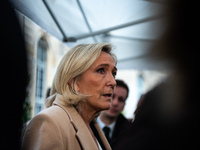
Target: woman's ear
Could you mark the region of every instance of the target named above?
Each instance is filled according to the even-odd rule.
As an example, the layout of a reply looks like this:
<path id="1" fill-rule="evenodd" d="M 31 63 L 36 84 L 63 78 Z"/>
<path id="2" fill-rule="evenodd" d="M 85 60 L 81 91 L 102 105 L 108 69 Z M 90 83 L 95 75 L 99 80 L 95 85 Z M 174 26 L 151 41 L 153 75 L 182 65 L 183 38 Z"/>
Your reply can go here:
<path id="1" fill-rule="evenodd" d="M 76 90 L 79 92 L 80 92 L 80 88 L 77 80 L 74 85 Z"/>
<path id="2" fill-rule="evenodd" d="M 73 87 L 73 79 L 71 79 L 68 83 L 70 87 L 74 88 Z"/>
<path id="3" fill-rule="evenodd" d="M 75 91 L 80 91 L 80 89 L 77 82 L 76 83 L 75 79 L 71 79 L 68 84 L 69 84 L 71 88 Z"/>

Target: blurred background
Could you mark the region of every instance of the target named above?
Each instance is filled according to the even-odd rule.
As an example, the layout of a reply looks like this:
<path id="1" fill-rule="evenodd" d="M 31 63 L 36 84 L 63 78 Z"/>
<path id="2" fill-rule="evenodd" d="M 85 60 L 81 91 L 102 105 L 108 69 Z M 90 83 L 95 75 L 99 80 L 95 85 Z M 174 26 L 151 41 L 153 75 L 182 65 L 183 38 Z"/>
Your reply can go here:
<path id="1" fill-rule="evenodd" d="M 81 43 L 87 43 L 106 42 L 111 43 L 114 47 L 114 52 L 117 56 L 118 60 L 117 66 L 118 70 L 116 78 L 124 80 L 129 87 L 130 91 L 123 114 L 129 119 L 134 119 L 134 112 L 138 101 L 141 95 L 152 89 L 155 85 L 165 80 L 168 74 L 170 64 L 167 62 L 149 54 L 153 44 L 164 34 L 167 24 L 164 15 L 162 13 L 165 8 L 165 3 L 161 0 L 76 0 L 10 0 L 11 3 L 18 17 L 25 40 L 26 44 L 28 61 L 28 84 L 26 96 L 26 101 L 24 105 L 24 110 L 26 113 L 25 120 L 28 120 L 45 108 L 44 103 L 48 90 L 51 86 L 52 82 L 57 66 L 63 55 L 67 52 L 69 48 Z"/>

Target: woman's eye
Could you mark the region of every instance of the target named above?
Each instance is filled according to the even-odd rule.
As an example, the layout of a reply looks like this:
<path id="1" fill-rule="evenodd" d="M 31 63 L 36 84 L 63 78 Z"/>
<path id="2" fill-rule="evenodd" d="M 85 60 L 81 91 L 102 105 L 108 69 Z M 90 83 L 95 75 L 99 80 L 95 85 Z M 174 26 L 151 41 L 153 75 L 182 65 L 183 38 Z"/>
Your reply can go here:
<path id="1" fill-rule="evenodd" d="M 102 74 L 105 72 L 104 68 L 101 68 L 96 71 Z"/>
<path id="2" fill-rule="evenodd" d="M 114 78 L 116 77 L 116 72 L 114 72 L 112 73 Z"/>

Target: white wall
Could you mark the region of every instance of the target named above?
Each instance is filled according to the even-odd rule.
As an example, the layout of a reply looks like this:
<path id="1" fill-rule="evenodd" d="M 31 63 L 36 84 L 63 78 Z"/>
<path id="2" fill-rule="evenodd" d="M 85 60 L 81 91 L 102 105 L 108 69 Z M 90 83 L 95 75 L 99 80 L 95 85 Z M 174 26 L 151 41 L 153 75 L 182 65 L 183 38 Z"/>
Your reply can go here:
<path id="1" fill-rule="evenodd" d="M 144 93 L 145 93 L 151 89 L 164 79 L 166 77 L 166 73 L 155 71 L 150 71 L 146 70 L 142 71 L 138 70 L 118 70 L 117 74 L 116 79 L 120 79 L 122 80 L 128 85 L 129 89 L 129 95 L 126 101 L 126 104 L 123 113 L 124 114 L 126 118 L 130 118 L 130 119 L 134 118 L 134 114 L 133 114 L 136 108 L 137 103 L 140 97 L 138 83 L 138 76 L 141 75 L 143 76 L 144 80 L 143 94 Z"/>

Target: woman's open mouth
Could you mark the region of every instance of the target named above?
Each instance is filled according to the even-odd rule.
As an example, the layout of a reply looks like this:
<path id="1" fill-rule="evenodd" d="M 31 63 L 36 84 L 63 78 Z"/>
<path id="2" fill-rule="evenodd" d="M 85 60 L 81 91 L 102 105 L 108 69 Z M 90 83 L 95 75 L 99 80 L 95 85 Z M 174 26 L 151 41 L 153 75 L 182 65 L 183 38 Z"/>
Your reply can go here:
<path id="1" fill-rule="evenodd" d="M 109 94 L 102 94 L 102 96 L 110 98 L 112 98 L 112 93 L 107 93 Z"/>

